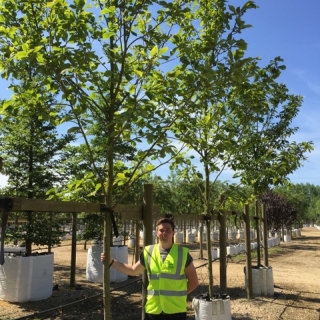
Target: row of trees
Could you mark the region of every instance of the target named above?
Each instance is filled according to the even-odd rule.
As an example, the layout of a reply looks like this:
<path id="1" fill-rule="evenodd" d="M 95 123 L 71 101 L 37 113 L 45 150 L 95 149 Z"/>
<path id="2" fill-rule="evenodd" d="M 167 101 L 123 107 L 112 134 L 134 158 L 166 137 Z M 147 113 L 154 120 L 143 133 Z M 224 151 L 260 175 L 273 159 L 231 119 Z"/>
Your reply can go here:
<path id="1" fill-rule="evenodd" d="M 274 188 L 261 194 L 258 201 L 267 205 L 268 230 L 279 230 L 283 228 L 301 227 L 303 223 L 314 224 L 320 224 L 320 211 L 318 207 L 320 202 L 320 187 L 309 184 L 291 184 L 290 186 Z M 165 179 L 151 175 L 143 182 L 152 184 L 154 188 L 154 203 L 159 209 L 159 213 L 173 215 L 178 214 L 186 215 L 186 220 L 188 214 L 202 214 L 204 205 L 204 181 L 200 178 L 193 182 L 181 179 L 178 171 L 174 171 Z M 24 214 L 16 213 L 9 218 L 16 224 L 19 228 L 10 228 L 7 233 L 8 240 L 21 241 L 30 238 L 36 245 L 44 245 L 49 243 L 53 245 L 59 243 L 59 237 L 64 233 L 62 226 L 72 223 L 72 215 L 66 213 L 57 215 L 50 214 L 42 215 L 33 214 L 35 221 L 31 224 L 21 224 L 21 221 L 25 221 Z M 251 187 L 233 185 L 233 191 L 228 193 L 230 186 L 228 182 L 218 181 L 210 184 L 210 192 L 212 196 L 210 200 L 212 209 L 220 207 L 219 195 L 225 194 L 227 199 L 224 203 L 224 209 L 239 212 L 243 212 L 243 206 L 251 195 L 253 191 Z M 79 237 L 86 240 L 96 239 L 103 240 L 103 214 L 78 214 L 79 223 L 83 224 L 87 227 Z M 134 198 L 137 204 L 143 204 L 143 186 L 137 183 L 136 190 L 132 187 L 123 199 L 123 204 L 132 204 Z M 240 221 L 230 216 L 228 222 L 228 226 L 240 227 Z M 251 205 L 251 215 L 255 215 L 255 207 Z M 118 220 L 118 227 L 122 230 L 123 224 Z M 1 193 L 5 194 L 7 190 L 3 189 Z M 51 233 L 51 239 L 47 238 Z M 50 227 L 53 231 L 49 232 Z"/>
<path id="2" fill-rule="evenodd" d="M 312 142 L 292 142 L 292 136 L 298 129 L 291 126 L 292 119 L 296 116 L 302 103 L 302 97 L 290 93 L 285 85 L 277 81 L 284 67 L 281 57 L 276 57 L 263 67 L 259 58 L 246 56 L 247 43 L 240 35 L 248 26 L 244 19 L 246 11 L 258 8 L 252 0 L 237 8 L 225 0 L 197 1 L 156 1 L 144 0 L 119 2 L 114 0 L 68 1 L 62 0 L 47 2 L 9 0 L 0 2 L 0 70 L 1 76 L 9 81 L 12 97 L 1 102 L 0 152 L 4 160 L 3 172 L 9 177 L 6 194 L 44 199 L 49 194 L 51 198 L 103 202 L 110 207 L 125 200 L 152 171 L 162 164 L 170 162 L 173 168 L 179 168 L 183 177 L 194 180 L 199 171 L 186 156 L 188 150 L 194 151 L 203 166 L 204 182 L 200 211 L 210 214 L 212 207 L 211 183 L 216 183 L 223 169 L 232 169 L 242 184 L 252 188 L 252 195 L 256 197 L 269 187 L 285 183 L 288 175 L 302 165 L 307 153 L 312 150 Z M 104 229 L 104 246 L 109 247 L 110 222 L 106 213 Z M 108 306 L 104 319 L 111 319 Z M 108 285 L 104 296 L 109 296 Z M 131 197 L 131 202 L 140 200 Z"/>
<path id="3" fill-rule="evenodd" d="M 269 223 L 268 228 L 279 230 L 282 226 L 289 227 L 301 227 L 303 223 L 320 223 L 320 211 L 317 206 L 320 202 L 320 187 L 308 184 L 291 184 L 287 186 L 281 186 L 267 190 L 259 195 L 258 201 L 267 205 L 267 214 Z M 156 205 L 159 206 L 161 212 L 172 214 L 189 214 L 187 213 L 199 214 L 203 213 L 204 201 L 201 196 L 204 192 L 204 181 L 200 178 L 196 181 L 183 180 L 179 178 L 179 173 L 175 172 L 170 175 L 168 179 L 164 180 L 156 176 L 149 180 L 154 186 L 154 200 Z M 231 185 L 227 182 L 218 181 L 210 184 L 210 194 L 211 192 L 210 206 L 215 209 L 220 207 L 219 194 L 226 194 L 226 200 L 224 203 L 224 208 L 231 211 L 243 212 L 243 206 L 250 198 L 253 193 L 253 187 L 236 185 L 236 184 Z M 256 209 L 252 206 L 251 214 L 254 215 Z"/>

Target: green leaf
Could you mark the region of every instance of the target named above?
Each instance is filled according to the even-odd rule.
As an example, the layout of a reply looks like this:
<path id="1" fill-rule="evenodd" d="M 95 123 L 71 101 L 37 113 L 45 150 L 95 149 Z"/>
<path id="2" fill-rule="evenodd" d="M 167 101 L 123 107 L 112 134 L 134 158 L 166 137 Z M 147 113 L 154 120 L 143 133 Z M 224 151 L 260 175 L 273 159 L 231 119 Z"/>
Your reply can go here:
<path id="1" fill-rule="evenodd" d="M 136 91 L 136 86 L 134 85 L 130 85 L 129 90 L 129 92 L 132 96 Z"/>
<path id="2" fill-rule="evenodd" d="M 244 55 L 244 51 L 239 49 L 240 50 L 236 50 L 234 53 L 234 57 L 236 61 L 240 60 Z"/>
<path id="3" fill-rule="evenodd" d="M 230 11 L 234 13 L 236 13 L 236 10 L 234 6 L 232 5 L 230 5 L 228 6 Z"/>
<path id="4" fill-rule="evenodd" d="M 156 54 L 158 53 L 158 46 L 154 46 L 150 52 L 150 57 L 152 57 Z"/>
<path id="5" fill-rule="evenodd" d="M 41 50 L 42 48 L 42 46 L 38 46 L 32 49 L 34 50 L 31 50 L 35 53 Z"/>
<path id="6" fill-rule="evenodd" d="M 166 52 L 167 52 L 168 48 L 169 47 L 164 47 L 160 49 L 158 53 L 159 56 Z"/>
<path id="7" fill-rule="evenodd" d="M 75 133 L 80 131 L 80 129 L 77 125 L 77 127 L 72 127 L 68 129 L 68 133 Z"/>
<path id="8" fill-rule="evenodd" d="M 139 70 L 135 69 L 133 70 L 135 74 L 137 74 L 141 79 L 143 77 L 143 73 Z"/>
<path id="9" fill-rule="evenodd" d="M 12 106 L 12 100 L 5 100 L 2 104 L 2 110 L 5 111 L 8 107 Z"/>
<path id="10" fill-rule="evenodd" d="M 237 45 L 240 50 L 246 50 L 247 48 L 247 44 L 245 40 L 241 39 L 240 39 L 237 41 Z"/>
<path id="11" fill-rule="evenodd" d="M 115 13 L 116 11 L 116 7 L 114 6 L 110 6 L 110 7 L 102 9 L 100 13 L 102 15 L 104 15 L 110 13 Z"/>
<path id="12" fill-rule="evenodd" d="M 36 58 L 38 63 L 41 64 L 43 64 L 45 62 L 45 58 L 44 58 L 43 54 L 37 54 Z"/>
<path id="13" fill-rule="evenodd" d="M 114 32 L 103 32 L 102 34 L 102 38 L 105 40 L 109 39 L 110 38 L 115 35 Z"/>
<path id="14" fill-rule="evenodd" d="M 24 59 L 22 58 L 27 58 L 29 54 L 27 51 L 22 51 L 18 52 L 15 56 L 15 58 L 18 60 Z"/>
<path id="15" fill-rule="evenodd" d="M 146 171 L 151 171 L 156 167 L 153 165 L 148 163 L 145 168 Z"/>

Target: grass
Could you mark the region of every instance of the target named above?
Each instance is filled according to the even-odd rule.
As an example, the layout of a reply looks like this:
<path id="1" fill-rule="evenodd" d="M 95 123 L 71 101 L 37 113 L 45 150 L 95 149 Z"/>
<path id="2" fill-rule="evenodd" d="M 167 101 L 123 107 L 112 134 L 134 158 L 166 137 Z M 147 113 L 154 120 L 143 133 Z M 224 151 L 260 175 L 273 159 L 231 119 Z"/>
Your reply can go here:
<path id="1" fill-rule="evenodd" d="M 277 247 L 273 247 L 268 249 L 268 258 L 273 257 L 283 253 L 284 249 L 279 246 Z M 245 253 L 241 253 L 239 254 L 231 257 L 231 260 L 236 263 L 245 262 L 246 260 L 246 255 Z M 252 250 L 251 253 L 251 258 L 252 262 L 257 262 L 257 257 L 258 253 L 257 250 Z M 262 247 L 260 250 L 260 257 L 262 261 L 264 256 L 264 251 Z"/>

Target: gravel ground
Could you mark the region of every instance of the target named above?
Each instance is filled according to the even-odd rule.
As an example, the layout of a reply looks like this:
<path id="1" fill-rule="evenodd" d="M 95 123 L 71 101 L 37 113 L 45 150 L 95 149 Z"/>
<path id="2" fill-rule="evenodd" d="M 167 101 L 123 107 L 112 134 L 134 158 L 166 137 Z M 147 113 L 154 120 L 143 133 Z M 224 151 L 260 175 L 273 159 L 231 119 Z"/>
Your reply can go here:
<path id="1" fill-rule="evenodd" d="M 269 265 L 273 268 L 274 286 L 274 295 L 270 297 L 258 296 L 251 300 L 247 300 L 247 295 L 244 285 L 244 272 L 245 260 L 228 259 L 227 272 L 227 283 L 230 302 L 231 319 L 236 320 L 268 319 L 273 320 L 320 320 L 320 230 L 311 227 L 302 229 L 301 237 L 294 238 L 291 242 L 282 242 L 276 253 L 269 255 Z M 74 289 L 69 287 L 71 247 L 67 244 L 54 248 L 55 257 L 54 276 L 54 284 L 58 284 L 58 290 L 54 290 L 51 297 L 45 300 L 22 303 L 11 303 L 0 300 L 0 319 L 58 319 L 62 320 L 77 319 L 103 320 L 102 284 L 86 281 L 86 268 L 87 250 L 84 249 L 83 244 L 78 244 L 77 249 L 77 266 L 76 277 L 77 285 Z M 123 320 L 134 319 L 141 320 L 141 284 L 140 277 L 133 277 L 124 282 L 112 284 L 112 319 Z M 205 260 L 200 260 L 198 249 L 194 246 L 189 246 L 197 270 L 200 286 L 188 296 L 188 320 L 195 319 L 194 311 L 191 305 L 193 297 L 208 291 L 208 274 Z M 215 260 L 213 264 L 214 284 L 214 291 L 219 292 L 219 262 Z M 132 254 L 129 250 L 129 262 L 132 258 Z M 65 240 L 63 244 L 69 243 Z M 230 320 L 224 316 L 225 320 Z"/>

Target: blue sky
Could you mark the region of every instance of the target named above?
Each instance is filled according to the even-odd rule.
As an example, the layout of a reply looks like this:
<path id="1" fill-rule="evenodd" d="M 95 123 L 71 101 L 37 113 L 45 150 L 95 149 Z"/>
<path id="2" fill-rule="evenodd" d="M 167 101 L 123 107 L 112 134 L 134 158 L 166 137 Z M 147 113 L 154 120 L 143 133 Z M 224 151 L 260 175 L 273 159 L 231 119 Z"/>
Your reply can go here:
<path id="1" fill-rule="evenodd" d="M 292 124 L 300 128 L 293 138 L 296 142 L 314 141 L 314 151 L 308 155 L 308 159 L 301 168 L 289 176 L 290 180 L 294 183 L 310 183 L 316 185 L 320 185 L 320 171 L 318 167 L 320 163 L 320 128 L 319 124 L 320 114 L 320 21 L 319 17 L 320 11 L 320 1 L 308 0 L 304 1 L 296 0 L 261 0 L 254 2 L 260 7 L 248 13 L 246 21 L 254 27 L 247 30 L 243 35 L 248 44 L 248 54 L 252 56 L 260 56 L 264 65 L 276 56 L 281 56 L 284 60 L 286 67 L 279 80 L 286 84 L 291 93 L 303 96 L 304 101 L 298 115 Z"/>
<path id="2" fill-rule="evenodd" d="M 244 20 L 253 26 L 241 34 L 248 44 L 247 56 L 260 56 L 262 66 L 268 65 L 269 61 L 278 56 L 282 57 L 287 68 L 282 73 L 280 81 L 285 83 L 291 93 L 303 96 L 304 101 L 298 115 L 292 124 L 300 128 L 292 139 L 297 142 L 308 141 L 314 141 L 314 151 L 307 155 L 308 159 L 301 168 L 289 176 L 290 180 L 294 183 L 309 183 L 320 186 L 320 171 L 318 167 L 320 163 L 320 64 L 320 0 L 257 0 L 258 9 L 251 10 L 245 15 Z M 9 96 L 9 92 L 6 88 L 7 84 L 0 79 L 0 90 L 2 99 Z M 231 180 L 231 172 L 226 172 L 221 176 L 221 180 Z M 228 3 L 237 6 L 244 4 L 244 0 L 232 0 Z M 5 182 L 5 177 L 0 175 L 0 188 Z M 168 175 L 162 168 L 157 174 L 162 175 Z"/>

